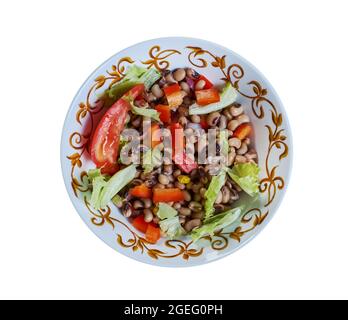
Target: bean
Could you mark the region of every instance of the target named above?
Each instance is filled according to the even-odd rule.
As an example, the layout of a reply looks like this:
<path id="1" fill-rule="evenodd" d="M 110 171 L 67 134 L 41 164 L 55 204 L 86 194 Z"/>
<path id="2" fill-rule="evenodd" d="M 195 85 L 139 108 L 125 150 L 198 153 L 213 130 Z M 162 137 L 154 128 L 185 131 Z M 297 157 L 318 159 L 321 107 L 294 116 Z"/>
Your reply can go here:
<path id="1" fill-rule="evenodd" d="M 250 119 L 248 115 L 244 114 L 241 115 L 237 117 L 237 121 L 239 122 L 239 126 L 241 124 L 250 122 Z"/>
<path id="2" fill-rule="evenodd" d="M 144 208 L 149 209 L 147 208 L 151 208 L 152 204 L 152 200 L 150 199 L 143 199 L 142 202 L 143 200 Z"/>
<path id="3" fill-rule="evenodd" d="M 247 153 L 248 149 L 248 148 L 247 144 L 243 142 L 241 145 L 241 147 L 237 150 L 237 154 L 239 155 L 243 155 Z"/>
<path id="4" fill-rule="evenodd" d="M 190 209 L 195 212 L 198 212 L 202 210 L 202 206 L 199 202 L 193 201 L 192 200 L 189 204 L 189 209 Z"/>
<path id="5" fill-rule="evenodd" d="M 230 189 L 229 191 L 228 187 L 224 186 L 221 190 L 222 194 L 222 203 L 225 204 L 229 202 L 231 196 Z"/>
<path id="6" fill-rule="evenodd" d="M 181 174 L 181 170 L 178 169 L 174 171 L 173 176 L 176 178 L 180 176 Z"/>
<path id="7" fill-rule="evenodd" d="M 227 119 L 225 115 L 221 115 L 219 122 L 219 129 L 223 130 L 226 129 L 227 125 Z"/>
<path id="8" fill-rule="evenodd" d="M 234 131 L 240 124 L 241 123 L 237 120 L 232 120 L 228 122 L 227 128 L 232 131 Z"/>
<path id="9" fill-rule="evenodd" d="M 195 90 L 203 90 L 206 84 L 206 81 L 201 79 L 201 80 L 198 81 L 195 86 Z"/>
<path id="10" fill-rule="evenodd" d="M 165 76 L 165 80 L 170 84 L 176 83 L 176 80 L 174 78 L 172 73 L 171 72 L 169 73 Z"/>
<path id="11" fill-rule="evenodd" d="M 191 217 L 191 218 L 196 219 L 201 219 L 199 220 L 203 219 L 204 215 L 204 213 L 202 212 L 196 212 L 192 214 Z"/>
<path id="12" fill-rule="evenodd" d="M 189 115 L 189 111 L 187 107 L 185 106 L 180 106 L 177 110 L 179 115 L 182 116 L 187 116 Z"/>
<path id="13" fill-rule="evenodd" d="M 164 165 L 163 169 L 165 173 L 166 174 L 171 175 L 173 172 L 173 165 Z"/>
<path id="14" fill-rule="evenodd" d="M 181 116 L 178 120 L 178 123 L 182 125 L 184 127 L 187 125 L 188 121 L 186 117 L 185 116 Z"/>
<path id="15" fill-rule="evenodd" d="M 175 202 L 177 203 L 174 203 L 173 208 L 177 210 L 179 210 L 181 208 L 181 204 L 179 202 Z"/>
<path id="16" fill-rule="evenodd" d="M 186 106 L 190 106 L 192 104 L 192 100 L 189 96 L 185 96 L 183 100 L 183 102 Z M 188 116 L 188 111 L 187 114 Z"/>
<path id="17" fill-rule="evenodd" d="M 137 209 L 141 209 L 145 206 L 144 205 L 140 200 L 136 200 L 133 205 L 133 208 L 137 210 Z"/>
<path id="18" fill-rule="evenodd" d="M 241 146 L 241 141 L 240 139 L 236 137 L 233 137 L 229 139 L 228 142 L 230 147 L 235 147 L 233 148 L 239 149 Z"/>
<path id="19" fill-rule="evenodd" d="M 185 69 L 181 68 L 180 68 L 176 70 L 173 74 L 174 79 L 178 82 L 179 82 L 185 79 L 186 75 L 186 73 Z"/>
<path id="20" fill-rule="evenodd" d="M 179 217 L 179 222 L 180 224 L 184 224 L 186 222 L 186 218 L 184 217 Z"/>
<path id="21" fill-rule="evenodd" d="M 201 188 L 200 191 L 200 196 L 203 198 L 205 198 L 205 194 L 207 190 L 206 188 Z"/>
<path id="22" fill-rule="evenodd" d="M 207 118 L 207 124 L 212 127 L 217 125 L 219 121 L 220 117 L 221 116 L 219 112 L 213 112 L 209 114 Z"/>
<path id="23" fill-rule="evenodd" d="M 201 120 L 199 115 L 192 115 L 191 117 L 191 121 L 194 123 L 200 123 Z"/>
<path id="24" fill-rule="evenodd" d="M 186 190 L 183 190 L 184 198 L 184 200 L 188 202 L 191 201 L 192 198 L 190 193 Z"/>
<path id="25" fill-rule="evenodd" d="M 159 183 L 153 186 L 155 187 L 152 188 L 157 189 L 165 189 L 165 186 L 162 184 Z"/>
<path id="26" fill-rule="evenodd" d="M 168 183 L 170 182 L 167 176 L 163 174 L 160 174 L 158 178 L 159 183 L 163 184 L 164 185 L 170 184 Z"/>
<path id="27" fill-rule="evenodd" d="M 184 190 L 186 188 L 185 184 L 179 183 L 181 182 L 176 181 L 175 183 L 175 187 L 179 188 L 180 190 Z"/>
<path id="28" fill-rule="evenodd" d="M 136 117 L 131 123 L 133 127 L 138 128 L 141 124 L 141 117 Z"/>
<path id="29" fill-rule="evenodd" d="M 147 93 L 145 97 L 148 103 L 149 102 L 153 102 L 158 99 L 156 97 L 154 94 L 150 93 L 148 95 Z"/>
<path id="30" fill-rule="evenodd" d="M 244 108 L 240 104 L 236 104 L 236 105 L 231 106 L 229 112 L 230 110 L 231 115 L 235 117 L 238 117 L 240 115 L 244 112 Z"/>
<path id="31" fill-rule="evenodd" d="M 172 183 L 170 183 L 166 185 L 166 188 L 171 189 L 169 188 L 174 188 L 174 184 Z"/>
<path id="32" fill-rule="evenodd" d="M 188 82 L 184 82 L 184 81 L 180 83 L 181 89 L 189 94 L 191 91 L 191 90 L 188 84 L 186 83 Z"/>
<path id="33" fill-rule="evenodd" d="M 167 202 L 167 205 L 172 206 L 174 205 L 174 202 Z"/>
<path id="34" fill-rule="evenodd" d="M 199 182 L 198 184 L 194 184 L 192 187 L 192 191 L 195 193 L 199 193 L 201 188 L 202 188 L 202 186 Z"/>
<path id="35" fill-rule="evenodd" d="M 175 181 L 175 177 L 174 179 L 173 175 L 169 175 L 167 176 L 169 180 L 171 183 Z"/>
<path id="36" fill-rule="evenodd" d="M 187 232 L 188 232 L 192 231 L 195 228 L 200 226 L 202 222 L 201 221 L 200 219 L 193 219 L 185 223 L 184 228 Z"/>
<path id="37" fill-rule="evenodd" d="M 185 216 L 190 216 L 191 214 L 191 210 L 189 208 L 185 207 L 181 207 L 179 210 L 180 215 Z"/>
<path id="38" fill-rule="evenodd" d="M 243 142 L 247 145 L 249 146 L 251 143 L 250 137 L 249 139 L 248 137 L 244 139 Z"/>
<path id="39" fill-rule="evenodd" d="M 247 162 L 247 158 L 245 156 L 241 155 L 237 155 L 235 158 L 235 163 L 245 163 Z"/>
<path id="40" fill-rule="evenodd" d="M 154 84 L 151 89 L 152 94 L 157 98 L 158 98 L 158 99 L 163 97 L 164 94 L 162 90 L 158 84 Z"/>
<path id="41" fill-rule="evenodd" d="M 218 194 L 217 198 L 216 199 L 215 204 L 221 204 L 222 200 L 222 194 L 221 190 Z"/>
<path id="42" fill-rule="evenodd" d="M 227 119 L 228 120 L 232 120 L 233 117 L 232 116 L 228 109 L 224 109 L 222 113 L 224 114 Z"/>
<path id="43" fill-rule="evenodd" d="M 193 69 L 191 68 L 187 68 L 186 71 L 187 76 L 190 78 L 196 79 L 199 78 L 200 75 Z"/>
<path id="44" fill-rule="evenodd" d="M 145 209 L 144 212 L 144 221 L 148 223 L 152 221 L 153 219 L 153 214 L 151 210 L 149 209 Z"/>
<path id="45" fill-rule="evenodd" d="M 230 151 L 228 155 L 227 165 L 228 167 L 232 166 L 235 160 L 236 154 L 235 148 L 233 146 L 230 150 Z"/>

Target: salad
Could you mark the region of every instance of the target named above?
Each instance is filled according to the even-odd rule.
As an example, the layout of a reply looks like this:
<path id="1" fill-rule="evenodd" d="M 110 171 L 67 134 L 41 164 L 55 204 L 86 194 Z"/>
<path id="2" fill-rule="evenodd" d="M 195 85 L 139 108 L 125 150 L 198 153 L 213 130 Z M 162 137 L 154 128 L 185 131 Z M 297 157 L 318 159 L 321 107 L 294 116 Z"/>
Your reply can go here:
<path id="1" fill-rule="evenodd" d="M 172 239 L 188 235 L 195 241 L 207 235 L 211 235 L 237 221 L 246 209 L 246 205 L 235 205 L 242 193 L 247 194 L 251 201 L 259 194 L 259 168 L 257 162 L 257 154 L 253 146 L 253 129 L 248 116 L 244 112 L 243 106 L 237 102 L 238 93 L 229 82 L 219 86 L 215 85 L 205 76 L 190 68 L 182 68 L 160 72 L 155 69 L 146 69 L 133 65 L 128 69 L 125 77 L 105 91 L 102 98 L 109 102 L 104 115 L 95 130 L 89 148 L 89 153 L 96 167 L 88 172 L 91 193 L 88 202 L 97 210 L 103 209 L 113 203 L 138 231 L 142 232 L 147 241 L 154 244 L 162 237 Z"/>

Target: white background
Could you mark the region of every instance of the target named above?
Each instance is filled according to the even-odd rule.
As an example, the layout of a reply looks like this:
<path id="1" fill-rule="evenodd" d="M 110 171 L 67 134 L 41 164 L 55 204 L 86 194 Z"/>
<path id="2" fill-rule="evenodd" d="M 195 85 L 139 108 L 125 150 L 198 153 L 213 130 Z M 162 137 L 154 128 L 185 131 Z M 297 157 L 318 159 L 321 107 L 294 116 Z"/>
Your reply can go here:
<path id="1" fill-rule="evenodd" d="M 1 91 L 0 156 L 0 298 L 35 298 L 180 299 L 218 298 L 225 299 L 264 298 L 348 298 L 348 209 L 347 205 L 348 183 L 347 167 L 348 93 L 347 1 L 246 1 L 101 1 L 13 1 L 0 2 L 0 85 Z M 274 219 L 258 237 L 237 253 L 212 264 L 186 269 L 167 269 L 144 265 L 116 253 L 95 237 L 83 223 L 70 202 L 61 177 L 59 154 L 60 137 L 64 119 L 72 98 L 82 83 L 97 66 L 119 50 L 143 40 L 167 36 L 186 36 L 207 39 L 231 48 L 256 65 L 276 88 L 287 110 L 293 133 L 295 153 L 291 183 L 283 203 Z"/>

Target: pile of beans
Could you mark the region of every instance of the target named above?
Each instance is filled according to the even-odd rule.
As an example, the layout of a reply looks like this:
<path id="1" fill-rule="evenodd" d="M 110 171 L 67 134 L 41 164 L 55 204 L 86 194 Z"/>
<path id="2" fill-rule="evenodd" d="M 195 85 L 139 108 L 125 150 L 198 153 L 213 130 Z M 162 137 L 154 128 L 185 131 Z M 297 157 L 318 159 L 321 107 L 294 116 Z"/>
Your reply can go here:
<path id="1" fill-rule="evenodd" d="M 207 163 L 200 166 L 189 174 L 182 172 L 179 167 L 174 164 L 164 164 L 154 169 L 150 174 L 145 174 L 139 165 L 136 179 L 131 182 L 130 187 L 144 183 L 151 188 L 179 188 L 184 192 L 185 200 L 181 202 L 168 203 L 179 212 L 180 221 L 187 232 L 201 225 L 204 217 L 204 196 L 212 176 L 219 171 L 218 156 L 216 157 L 208 157 Z M 145 108 L 167 103 L 163 90 L 164 87 L 175 83 L 179 84 L 182 90 L 183 104 L 173 111 L 172 118 L 183 126 L 185 130 L 186 137 L 193 133 L 192 124 L 198 124 L 202 121 L 199 115 L 189 115 L 189 106 L 195 102 L 194 90 L 204 89 L 205 80 L 193 81 L 200 76 L 195 70 L 181 68 L 171 71 L 167 70 L 163 72 L 162 77 L 151 89 L 146 95 L 144 101 L 137 101 L 138 106 Z M 220 130 L 227 130 L 229 149 L 227 163 L 230 167 L 237 163 L 257 162 L 257 155 L 249 138 L 241 140 L 233 136 L 233 132 L 239 125 L 250 122 L 249 116 L 244 113 L 243 105 L 235 103 L 222 110 L 206 115 L 206 122 L 209 128 L 217 129 L 217 150 L 220 146 L 218 136 Z M 151 199 L 141 199 L 133 198 L 126 190 L 124 194 L 125 199 L 120 206 L 122 213 L 127 217 L 134 217 L 140 214 L 144 214 L 146 222 L 159 223 L 156 213 L 157 208 Z M 232 207 L 233 203 L 239 199 L 241 189 L 228 177 L 215 202 L 216 214 Z M 141 131 L 142 116 L 130 115 L 130 127 Z M 205 145 L 199 142 L 198 139 L 203 139 L 207 131 L 198 138 L 193 137 L 190 141 L 194 147 L 195 157 Z M 182 176 L 189 176 L 189 183 L 182 183 Z M 191 87 L 194 82 L 196 87 Z"/>

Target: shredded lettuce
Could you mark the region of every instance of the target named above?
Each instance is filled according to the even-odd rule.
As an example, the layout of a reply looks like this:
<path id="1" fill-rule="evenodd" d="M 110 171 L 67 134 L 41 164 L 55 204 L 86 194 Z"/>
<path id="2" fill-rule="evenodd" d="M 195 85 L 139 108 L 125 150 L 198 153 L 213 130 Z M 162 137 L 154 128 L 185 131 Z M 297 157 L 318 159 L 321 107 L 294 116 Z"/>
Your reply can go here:
<path id="1" fill-rule="evenodd" d="M 151 172 L 156 167 L 160 166 L 162 161 L 162 153 L 158 147 L 153 148 L 155 149 L 150 149 L 147 151 L 145 153 L 143 157 L 143 164 L 144 173 L 146 174 Z"/>
<path id="2" fill-rule="evenodd" d="M 185 231 L 181 225 L 178 216 L 173 216 L 175 217 L 168 218 L 164 220 L 160 221 L 160 227 L 163 232 L 170 238 L 173 239 L 181 236 L 185 234 Z"/>
<path id="3" fill-rule="evenodd" d="M 191 236 L 194 242 L 207 235 L 213 236 L 215 232 L 228 226 L 235 222 L 241 215 L 245 207 L 238 207 L 227 211 L 214 216 L 205 221 L 201 227 L 197 228 L 192 231 Z"/>
<path id="4" fill-rule="evenodd" d="M 219 102 L 210 104 L 206 106 L 200 106 L 196 103 L 189 107 L 189 114 L 192 115 L 197 115 L 206 114 L 223 109 L 228 106 L 235 102 L 237 98 L 237 92 L 230 82 L 228 82 L 220 95 L 220 100 Z"/>
<path id="5" fill-rule="evenodd" d="M 144 83 L 146 90 L 150 89 L 153 84 L 159 79 L 160 79 L 161 75 L 156 69 L 149 69 L 143 68 L 135 65 L 131 65 L 133 66 L 129 67 L 124 78 L 120 81 L 111 87 L 110 89 L 106 90 L 106 94 L 111 98 L 116 100 L 120 98 L 124 94 L 137 84 Z"/>
<path id="6" fill-rule="evenodd" d="M 258 165 L 254 163 L 240 163 L 242 164 L 237 164 L 232 168 L 226 168 L 227 172 L 233 181 L 239 185 L 245 192 L 251 196 L 256 196 L 259 192 L 259 177 L 260 169 Z"/>
<path id="7" fill-rule="evenodd" d="M 158 122 L 161 122 L 160 117 L 160 113 L 154 109 L 148 108 L 144 108 L 136 107 L 133 103 L 131 110 L 134 114 L 146 117 L 151 118 Z"/>
<path id="8" fill-rule="evenodd" d="M 205 220 L 209 219 L 211 217 L 215 210 L 214 208 L 214 204 L 221 189 L 224 185 L 226 181 L 226 172 L 222 169 L 219 174 L 219 175 L 213 177 L 205 194 L 206 201 L 204 206 L 205 210 Z"/>
<path id="9" fill-rule="evenodd" d="M 119 171 L 113 176 L 109 180 L 109 177 L 101 174 L 99 169 L 95 170 L 90 170 L 88 174 L 89 177 L 92 181 L 92 185 L 93 189 L 90 202 L 91 206 L 97 210 L 101 209 L 106 207 L 109 202 L 114 198 L 117 193 L 135 178 L 136 174 L 136 165 L 131 165 Z"/>
<path id="10" fill-rule="evenodd" d="M 221 133 L 220 134 L 219 139 L 220 141 L 222 154 L 225 156 L 227 156 L 229 151 L 228 136 L 228 132 L 227 130 L 223 130 L 219 132 Z"/>
<path id="11" fill-rule="evenodd" d="M 158 211 L 156 214 L 158 218 L 162 220 L 174 217 L 178 215 L 178 212 L 172 207 L 165 203 L 159 203 L 158 210 Z"/>
<path id="12" fill-rule="evenodd" d="M 112 198 L 112 202 L 117 206 L 120 206 L 122 203 L 124 199 L 120 196 L 117 194 Z"/>

